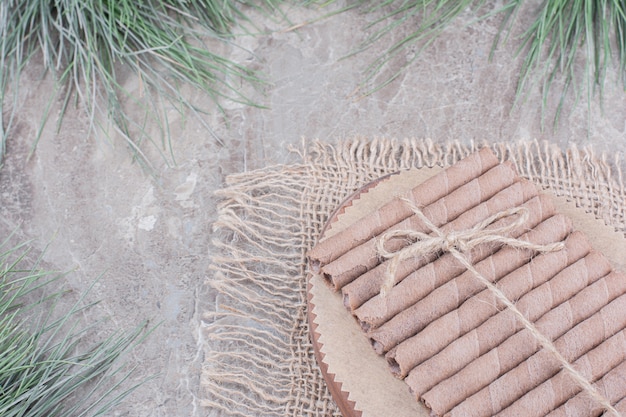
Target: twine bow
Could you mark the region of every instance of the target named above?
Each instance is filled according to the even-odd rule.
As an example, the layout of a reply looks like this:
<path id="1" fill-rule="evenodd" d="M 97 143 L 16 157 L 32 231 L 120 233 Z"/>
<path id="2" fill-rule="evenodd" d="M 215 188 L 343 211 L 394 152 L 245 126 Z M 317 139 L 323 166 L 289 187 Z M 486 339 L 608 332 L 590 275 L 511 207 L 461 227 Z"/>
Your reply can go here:
<path id="1" fill-rule="evenodd" d="M 506 234 L 521 227 L 527 222 L 529 215 L 528 210 L 523 207 L 517 207 L 501 211 L 491 216 L 467 230 L 444 232 L 436 226 L 409 200 L 404 200 L 425 225 L 434 235 L 412 230 L 394 230 L 384 233 L 377 242 L 378 253 L 382 258 L 391 259 L 387 268 L 386 279 L 379 292 L 384 298 L 395 284 L 395 278 L 398 266 L 404 260 L 439 252 L 449 252 L 456 258 L 462 257 L 467 262 L 461 254 L 469 251 L 479 245 L 487 243 L 497 243 L 521 249 L 528 249 L 540 252 L 549 252 L 563 249 L 563 242 L 558 242 L 545 245 L 540 245 L 506 236 Z M 399 238 L 408 241 L 409 245 L 398 251 L 389 251 L 384 247 L 388 241 Z M 501 226 L 491 227 L 500 220 L 517 215 L 514 221 Z"/>
<path id="2" fill-rule="evenodd" d="M 496 296 L 498 300 L 506 306 L 530 332 L 542 347 L 551 353 L 565 370 L 580 387 L 608 412 L 616 416 L 620 415 L 608 399 L 603 396 L 591 383 L 566 360 L 556 348 L 553 342 L 542 334 L 517 308 L 499 288 L 479 273 L 463 254 L 481 244 L 494 242 L 521 249 L 528 249 L 540 252 L 551 252 L 561 250 L 565 243 L 560 242 L 544 245 L 538 245 L 527 241 L 506 236 L 508 232 L 523 226 L 530 216 L 526 208 L 518 207 L 498 212 L 468 230 L 444 232 L 430 221 L 417 206 L 409 200 L 404 200 L 432 234 L 409 230 L 394 230 L 384 233 L 377 242 L 377 251 L 382 258 L 391 259 L 387 267 L 386 278 L 380 290 L 381 297 L 386 297 L 395 284 L 395 278 L 399 263 L 413 257 L 419 257 L 438 252 L 448 252 L 456 259 Z M 387 251 L 384 246 L 390 239 L 402 238 L 409 242 L 408 246 L 396 251 Z M 511 216 L 517 216 L 516 220 L 504 226 L 490 227 L 500 220 Z"/>

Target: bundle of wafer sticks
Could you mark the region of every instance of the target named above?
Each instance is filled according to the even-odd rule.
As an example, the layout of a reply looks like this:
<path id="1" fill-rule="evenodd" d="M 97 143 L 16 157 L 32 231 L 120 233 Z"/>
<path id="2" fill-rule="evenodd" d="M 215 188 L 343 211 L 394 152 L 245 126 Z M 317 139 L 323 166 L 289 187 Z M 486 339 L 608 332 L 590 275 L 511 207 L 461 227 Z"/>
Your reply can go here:
<path id="1" fill-rule="evenodd" d="M 321 275 L 333 290 L 342 292 L 345 307 L 356 317 L 376 352 L 386 357 L 391 373 L 405 381 L 411 393 L 439 416 L 553 416 L 626 415 L 626 275 L 612 269 L 608 259 L 592 249 L 584 233 L 573 231 L 570 219 L 556 212 L 550 197 L 539 193 L 533 183 L 519 177 L 511 163 L 503 163 L 486 147 L 440 172 L 402 196 L 398 196 L 340 232 L 320 241 L 308 254 L 312 271 Z"/>

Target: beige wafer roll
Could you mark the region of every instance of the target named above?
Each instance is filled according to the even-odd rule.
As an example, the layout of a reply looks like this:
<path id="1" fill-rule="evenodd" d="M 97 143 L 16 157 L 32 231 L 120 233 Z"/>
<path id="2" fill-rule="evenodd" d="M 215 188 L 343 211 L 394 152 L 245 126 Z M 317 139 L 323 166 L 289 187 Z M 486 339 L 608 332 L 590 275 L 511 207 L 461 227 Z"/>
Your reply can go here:
<path id="1" fill-rule="evenodd" d="M 595 382 L 594 387 L 622 413 L 626 413 L 626 399 L 623 403 L 623 407 L 620 411 L 620 407 L 617 403 L 626 396 L 626 362 L 622 362 Z M 602 409 L 596 402 L 592 400 L 588 393 L 582 391 L 557 408 L 549 413 L 546 417 L 577 417 L 598 416 L 602 414 Z"/>
<path id="2" fill-rule="evenodd" d="M 365 242 L 413 214 L 404 202 L 399 198 L 395 198 L 375 212 L 369 214 L 341 232 L 320 242 L 310 251 L 308 255 L 313 271 L 319 271 L 320 267 L 327 264 L 353 248 Z M 452 165 L 446 169 L 420 184 L 404 196 L 419 206 L 426 206 L 446 195 L 460 186 L 472 180 L 498 164 L 497 158 L 490 149 L 484 148 L 478 152 L 474 153 Z"/>
<path id="3" fill-rule="evenodd" d="M 491 317 L 478 327 L 453 342 L 440 352 L 411 370 L 405 380 L 411 390 L 418 398 L 438 384 L 447 390 L 454 389 L 449 387 L 455 381 L 463 382 L 465 391 L 462 395 L 469 395 L 491 382 L 489 372 L 496 372 L 496 377 L 504 366 L 514 367 L 517 363 L 500 362 L 498 354 L 510 350 L 523 356 L 521 360 L 530 355 L 532 351 L 525 355 L 524 351 L 529 347 L 518 343 L 528 336 L 523 331 L 516 334 L 522 327 L 512 312 L 507 309 Z M 587 317 L 583 313 L 592 308 L 591 314 L 601 308 L 605 304 L 598 304 L 598 297 L 591 299 L 597 303 L 586 304 L 586 294 L 593 291 L 595 287 L 587 287 L 610 272 L 611 267 L 607 259 L 597 252 L 591 252 L 584 258 L 574 263 L 543 284 L 523 296 L 515 305 L 532 323 L 539 319 L 535 325 L 541 329 L 552 332 L 556 337 Z M 570 303 L 583 304 L 581 311 L 570 312 Z M 478 387 L 476 381 L 482 381 Z"/>
<path id="4" fill-rule="evenodd" d="M 519 181 L 508 187 L 485 202 L 467 211 L 456 219 L 441 228 L 444 232 L 463 230 L 467 229 L 486 219 L 490 216 L 503 210 L 518 206 L 536 195 L 536 187 L 527 181 Z M 344 299 L 344 304 L 352 311 L 380 292 L 381 287 L 386 279 L 387 263 L 382 263 L 356 279 L 342 288 Z M 417 258 L 411 258 L 399 263 L 396 273 L 397 283 L 414 271 L 436 259 L 437 253 Z M 462 267 L 455 261 L 451 266 L 458 270 L 457 274 L 462 272 Z M 505 218 L 500 225 L 508 224 Z M 424 281 L 423 285 L 431 285 Z"/>
<path id="5" fill-rule="evenodd" d="M 508 163 L 495 166 L 485 173 L 431 204 L 425 207 L 422 211 L 427 218 L 438 227 L 451 221 L 468 210 L 489 199 L 519 179 L 513 165 Z M 322 268 L 321 272 L 327 283 L 337 290 L 380 263 L 376 247 L 377 239 L 374 237 L 361 245 L 354 248 Z M 386 230 L 412 230 L 424 232 L 428 232 L 427 227 L 417 215 L 413 215 Z M 394 239 L 387 242 L 386 248 L 391 251 L 397 251 L 406 245 L 406 241 L 402 239 Z"/>
<path id="6" fill-rule="evenodd" d="M 429 295 L 412 306 L 402 311 L 381 326 L 369 332 L 368 335 L 375 350 L 379 353 L 387 352 L 400 343 L 416 334 L 432 321 L 457 308 L 467 298 L 481 291 L 484 287 L 471 272 L 466 271 L 460 276 L 433 290 Z M 571 231 L 571 221 L 565 216 L 557 214 L 542 222 L 529 232 L 523 235 L 521 240 L 525 240 L 540 245 L 558 242 L 564 239 Z M 524 261 L 523 256 L 530 256 L 529 252 L 519 249 L 509 251 L 508 259 L 498 258 L 498 263 L 517 263 L 521 265 Z M 492 270 L 490 264 L 487 262 L 476 266 L 484 277 L 489 280 L 495 278 L 494 269 L 505 269 L 506 266 L 497 266 Z M 471 250 L 466 256 L 471 262 L 475 261 Z M 452 258 L 448 253 L 440 259 Z M 449 259 L 449 264 L 456 261 Z"/>
<path id="7" fill-rule="evenodd" d="M 618 298 L 602 309 L 600 313 L 593 316 L 576 327 L 555 342 L 555 346 L 567 361 L 573 364 L 575 369 L 587 380 L 595 381 L 626 359 L 626 334 L 623 330 L 626 326 L 626 295 Z M 510 372 L 509 382 L 515 381 L 515 392 L 526 393 L 498 415 L 509 417 L 522 415 L 530 417 L 535 416 L 542 417 L 581 391 L 581 387 L 572 378 L 548 352 L 541 350 L 530 358 L 526 363 Z M 505 390 L 511 392 L 511 386 Z"/>
<path id="8" fill-rule="evenodd" d="M 450 259 L 452 255 L 445 255 L 413 272 L 392 288 L 385 298 L 377 294 L 353 312 L 365 331 L 371 331 L 401 312 L 417 303 L 427 295 L 437 296 L 448 287 L 455 285 L 457 281 L 452 279 L 463 273 L 460 277 L 471 278 L 473 282 L 478 283 L 475 278 L 455 261 Z M 492 256 L 492 251 L 479 249 L 472 253 L 467 254 L 480 272 L 489 275 L 493 281 L 527 262 L 531 255 L 531 251 L 512 248 L 505 248 L 497 250 L 501 245 L 488 245 L 487 249 L 492 247 L 495 252 Z M 524 230 L 531 229 L 540 222 L 554 213 L 554 208 L 551 199 L 545 195 L 533 198 L 524 204 L 530 211 L 538 214 L 524 225 L 524 229 L 512 232 L 513 238 L 521 235 Z M 443 286 L 430 291 L 423 287 L 424 283 L 434 281 L 444 282 Z M 451 297 L 466 297 L 467 295 L 452 288 Z M 526 236 L 521 240 L 529 240 Z M 535 231 L 534 236 L 538 235 Z"/>
<path id="9" fill-rule="evenodd" d="M 464 302 L 459 308 L 448 313 L 430 324 L 423 330 L 411 338 L 406 340 L 387 353 L 387 360 L 394 375 L 404 378 L 410 370 L 437 353 L 462 335 L 474 329 L 486 320 L 500 311 L 495 297 L 490 290 L 485 289 L 480 293 Z M 563 250 L 555 252 L 542 253 L 498 281 L 498 286 L 507 297 L 513 300 L 518 299 L 531 290 L 544 283 L 561 271 L 587 254 L 590 250 L 589 242 L 582 232 L 575 231 L 568 236 Z M 504 248 L 496 254 L 507 253 L 514 249 Z"/>
<path id="10" fill-rule="evenodd" d="M 465 416 L 469 413 L 488 416 L 494 415 L 512 403 L 527 391 L 557 372 L 560 366 L 550 352 L 542 350 L 535 354 L 540 347 L 535 336 L 525 328 L 473 362 L 452 377 L 442 382 L 421 397 L 426 403 L 433 404 L 444 413 L 455 407 L 450 415 Z M 536 322 L 537 330 L 549 339 L 554 340 L 555 348 L 569 361 L 575 359 L 611 335 L 623 329 L 626 325 L 626 315 L 622 314 L 626 306 L 626 277 L 619 273 L 611 273 L 586 288 L 577 295 L 548 313 Z M 471 384 L 465 386 L 458 384 Z"/>

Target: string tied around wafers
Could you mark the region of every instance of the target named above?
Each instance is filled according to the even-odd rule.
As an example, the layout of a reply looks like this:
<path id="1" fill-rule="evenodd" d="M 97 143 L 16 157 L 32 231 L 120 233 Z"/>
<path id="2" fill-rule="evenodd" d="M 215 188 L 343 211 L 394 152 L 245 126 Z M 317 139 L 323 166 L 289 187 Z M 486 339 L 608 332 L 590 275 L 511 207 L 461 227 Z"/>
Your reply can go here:
<path id="1" fill-rule="evenodd" d="M 529 215 L 528 209 L 524 207 L 516 207 L 498 212 L 466 230 L 445 232 L 435 226 L 410 200 L 402 199 L 420 219 L 432 234 L 411 230 L 391 230 L 381 235 L 377 242 L 377 252 L 383 258 L 392 260 L 388 263 L 385 281 L 380 289 L 381 296 L 385 297 L 395 284 L 395 277 L 399 264 L 404 260 L 439 252 L 462 253 L 467 252 L 479 245 L 487 243 L 497 243 L 521 249 L 527 249 L 539 252 L 550 252 L 560 250 L 564 246 L 563 242 L 540 245 L 507 236 L 507 233 L 520 228 L 528 221 Z M 384 247 L 387 241 L 400 238 L 409 242 L 408 246 L 396 251 L 389 251 Z M 498 221 L 515 216 L 514 221 L 501 225 L 495 225 Z"/>
<path id="2" fill-rule="evenodd" d="M 407 199 L 402 199 L 420 219 L 431 233 L 429 234 L 412 230 L 394 230 L 384 233 L 377 241 L 378 254 L 383 258 L 389 259 L 385 280 L 380 291 L 381 297 L 386 297 L 395 284 L 395 276 L 400 262 L 407 259 L 440 252 L 450 253 L 503 304 L 511 311 L 542 347 L 552 354 L 577 385 L 610 414 L 616 416 L 620 415 L 610 402 L 579 372 L 566 360 L 556 348 L 553 342 L 545 336 L 527 319 L 498 287 L 477 271 L 464 254 L 480 244 L 489 243 L 497 243 L 521 249 L 527 249 L 539 252 L 554 252 L 564 248 L 563 242 L 540 245 L 507 236 L 506 234 L 523 226 L 529 218 L 529 211 L 523 207 L 517 207 L 501 211 L 491 216 L 467 230 L 445 232 L 432 223 L 417 206 Z M 387 251 L 384 244 L 390 240 L 399 238 L 407 240 L 409 245 L 397 251 Z M 495 224 L 499 221 L 516 215 L 515 220 L 502 226 Z"/>

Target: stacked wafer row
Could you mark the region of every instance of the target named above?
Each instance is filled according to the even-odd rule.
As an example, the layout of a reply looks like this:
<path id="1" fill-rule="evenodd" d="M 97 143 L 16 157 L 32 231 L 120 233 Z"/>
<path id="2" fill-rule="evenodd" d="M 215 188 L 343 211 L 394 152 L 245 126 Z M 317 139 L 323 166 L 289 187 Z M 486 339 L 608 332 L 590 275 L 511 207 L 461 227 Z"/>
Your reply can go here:
<path id="1" fill-rule="evenodd" d="M 449 253 L 433 253 L 400 261 L 395 276 L 396 284 L 384 297 L 379 294 L 385 280 L 388 261 L 381 261 L 376 248 L 377 237 L 388 230 L 411 230 L 432 233 L 404 199 L 421 208 L 426 217 L 444 232 L 466 230 L 496 213 L 515 207 L 527 207 L 529 215 L 524 225 L 510 231 L 508 236 L 540 245 L 563 241 L 564 249 L 543 253 L 492 243 L 480 244 L 464 254 L 479 273 L 497 286 L 554 346 L 568 362 L 622 413 L 626 413 L 626 275 L 612 270 L 606 257 L 594 251 L 582 233 L 573 230 L 569 218 L 555 212 L 551 199 L 538 193 L 534 185 L 518 176 L 510 163 L 501 164 L 490 150 L 484 149 L 465 158 L 333 236 L 320 242 L 308 253 L 312 269 L 323 276 L 334 290 L 341 291 L 345 305 L 357 319 L 377 352 L 386 356 L 391 372 L 405 380 L 411 392 L 437 415 L 480 416 L 502 415 L 513 416 L 589 416 L 601 414 L 602 410 L 561 367 L 553 354 L 542 349 L 536 337 L 487 289 Z M 401 250 L 407 243 L 405 239 L 386 241 L 386 250 Z M 512 222 L 506 217 L 490 227 Z"/>

